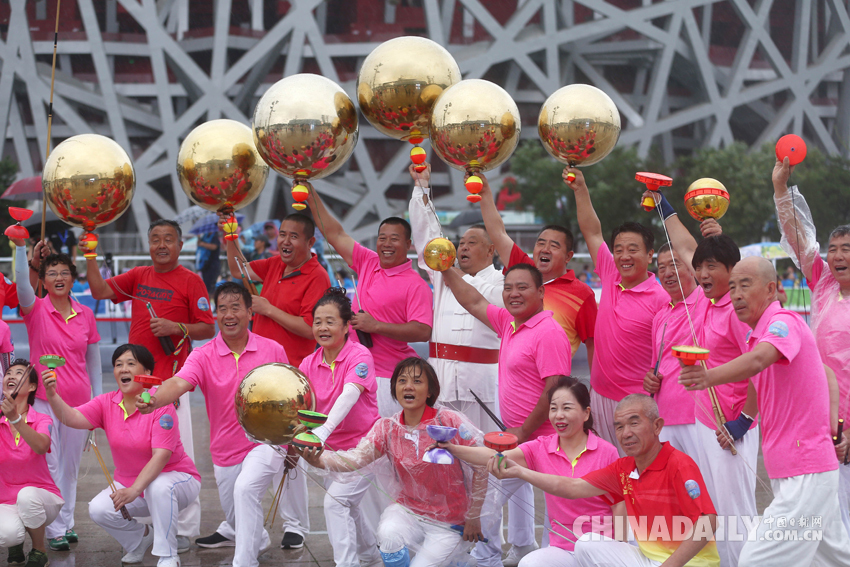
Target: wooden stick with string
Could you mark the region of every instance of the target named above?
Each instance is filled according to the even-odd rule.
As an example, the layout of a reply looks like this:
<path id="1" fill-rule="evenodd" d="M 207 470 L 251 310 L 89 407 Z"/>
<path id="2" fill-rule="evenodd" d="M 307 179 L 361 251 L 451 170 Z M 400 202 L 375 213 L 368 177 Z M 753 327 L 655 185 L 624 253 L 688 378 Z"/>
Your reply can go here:
<path id="1" fill-rule="evenodd" d="M 95 452 L 98 461 L 111 489 L 113 494 L 117 492 L 117 490 L 114 484 L 111 476 L 93 437 L 90 437 L 89 441 Z M 125 506 L 121 506 L 120 511 L 124 519 L 128 521 L 132 519 Z"/>

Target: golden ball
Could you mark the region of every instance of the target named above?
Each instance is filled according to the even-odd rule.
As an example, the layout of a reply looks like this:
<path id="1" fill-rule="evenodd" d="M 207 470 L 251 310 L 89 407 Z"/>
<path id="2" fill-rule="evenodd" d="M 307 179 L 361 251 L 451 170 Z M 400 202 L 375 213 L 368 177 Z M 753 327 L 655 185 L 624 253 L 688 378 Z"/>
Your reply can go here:
<path id="1" fill-rule="evenodd" d="M 427 243 L 423 251 L 424 260 L 427 266 L 433 270 L 442 272 L 447 270 L 453 266 L 456 258 L 456 249 L 452 242 L 443 237 L 438 237 Z"/>
<path id="2" fill-rule="evenodd" d="M 727 213 L 729 207 L 730 197 L 724 185 L 716 179 L 708 178 L 701 178 L 692 183 L 689 187 L 684 197 L 686 209 L 693 218 L 701 222 L 709 218 L 719 219 Z"/>

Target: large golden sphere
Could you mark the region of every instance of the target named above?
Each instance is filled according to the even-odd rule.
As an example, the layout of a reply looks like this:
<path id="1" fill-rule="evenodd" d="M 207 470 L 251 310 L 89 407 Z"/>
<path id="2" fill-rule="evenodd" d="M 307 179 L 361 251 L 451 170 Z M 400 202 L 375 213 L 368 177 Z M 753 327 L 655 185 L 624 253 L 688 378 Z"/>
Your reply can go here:
<path id="1" fill-rule="evenodd" d="M 729 194 L 724 185 L 716 179 L 708 178 L 701 178 L 692 183 L 685 194 L 685 206 L 691 216 L 701 222 L 709 218 L 720 219 L 728 210 L 730 199 Z"/>
<path id="2" fill-rule="evenodd" d="M 192 202 L 212 212 L 241 209 L 255 200 L 263 189 L 269 174 L 269 167 L 261 158 L 254 145 L 251 128 L 237 121 L 226 119 L 219 119 L 204 123 L 192 130 L 182 143 L 177 157 L 177 171 L 182 189 Z"/>
<path id="3" fill-rule="evenodd" d="M 90 231 L 113 222 L 128 209 L 135 190 L 135 174 L 129 156 L 119 144 L 107 137 L 94 134 L 84 134 L 70 137 L 55 147 L 45 165 L 42 175 L 44 196 L 53 212 L 66 223 Z"/>
<path id="4" fill-rule="evenodd" d="M 316 74 L 297 74 L 285 78 L 272 85 L 260 99 L 255 109 L 252 122 L 255 145 L 261 157 L 276 171 L 287 177 L 310 180 L 323 178 L 337 171 L 351 155 L 358 137 L 358 121 L 356 107 L 342 88 L 329 79 Z"/>
<path id="5" fill-rule="evenodd" d="M 369 54 L 362 64 L 357 83 L 357 95 L 360 108 L 367 119 L 381 133 L 396 139 L 417 143 L 428 136 L 432 108 L 440 94 L 448 87 L 461 80 L 461 73 L 455 60 L 445 48 L 426 38 L 409 36 L 396 38 L 382 43 Z"/>
<path id="6" fill-rule="evenodd" d="M 621 127 L 620 114 L 612 99 L 603 91 L 593 86 L 582 84 L 573 84 L 561 88 L 551 95 L 542 106 L 538 121 L 538 130 L 541 141 L 548 152 L 559 161 L 570 166 L 586 166 L 599 162 L 613 150 L 619 138 Z"/>
<path id="7" fill-rule="evenodd" d="M 433 270 L 442 272 L 447 270 L 454 264 L 456 257 L 456 249 L 453 243 L 449 240 L 443 237 L 439 237 L 433 239 L 427 243 L 423 251 L 424 260 L 427 266 Z"/>
<path id="8" fill-rule="evenodd" d="M 452 168 L 473 172 L 491 170 L 504 162 L 512 155 L 520 138 L 521 124 L 519 112 L 515 102 L 505 90 L 491 82 L 478 79 L 462 80 L 446 90 L 436 101 L 432 114 L 430 140 L 435 153 Z"/>
<path id="9" fill-rule="evenodd" d="M 273 445 L 284 445 L 289 443 L 295 435 L 299 423 L 298 410 L 315 410 L 316 400 L 309 380 L 300 370 L 288 364 L 278 363 L 269 363 L 257 367 L 245 376 L 238 387 L 235 398 L 235 406 L 238 420 L 249 438 L 257 442 Z"/>

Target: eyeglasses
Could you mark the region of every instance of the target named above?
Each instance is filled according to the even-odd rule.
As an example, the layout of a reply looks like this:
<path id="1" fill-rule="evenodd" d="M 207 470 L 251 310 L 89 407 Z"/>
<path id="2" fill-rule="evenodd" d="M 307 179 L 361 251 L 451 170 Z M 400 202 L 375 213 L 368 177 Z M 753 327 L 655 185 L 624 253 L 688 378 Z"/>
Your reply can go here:
<path id="1" fill-rule="evenodd" d="M 54 271 L 46 272 L 45 277 L 48 278 L 55 279 L 59 277 L 64 278 L 70 278 L 72 273 L 68 270 L 64 270 L 66 271 L 58 272 Z"/>

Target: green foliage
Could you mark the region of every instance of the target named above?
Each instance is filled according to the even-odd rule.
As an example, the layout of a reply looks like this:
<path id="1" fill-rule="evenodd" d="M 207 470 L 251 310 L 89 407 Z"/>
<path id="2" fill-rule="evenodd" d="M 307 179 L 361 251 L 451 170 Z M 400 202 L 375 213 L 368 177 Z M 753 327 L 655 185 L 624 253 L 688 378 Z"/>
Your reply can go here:
<path id="1" fill-rule="evenodd" d="M 18 169 L 18 164 L 8 158 L 3 158 L 0 162 L 0 194 L 2 194 L 15 179 Z M 12 219 L 8 211 L 8 206 L 23 206 L 24 202 L 9 200 L 0 200 L 0 226 L 3 230 L 10 225 L 15 223 L 16 221 Z M 7 257 L 11 255 L 11 248 L 7 237 L 0 235 L 0 256 Z"/>

